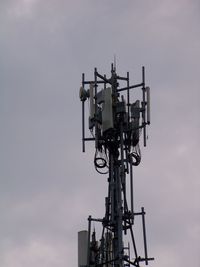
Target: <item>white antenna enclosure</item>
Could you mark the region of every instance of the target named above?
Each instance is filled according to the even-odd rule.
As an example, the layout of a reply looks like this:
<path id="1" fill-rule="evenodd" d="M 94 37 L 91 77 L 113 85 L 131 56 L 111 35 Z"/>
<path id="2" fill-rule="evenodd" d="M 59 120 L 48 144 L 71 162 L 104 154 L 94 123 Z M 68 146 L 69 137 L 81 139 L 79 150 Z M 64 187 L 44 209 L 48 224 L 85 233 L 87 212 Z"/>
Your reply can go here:
<path id="1" fill-rule="evenodd" d="M 87 252 L 88 244 L 88 231 L 86 230 L 82 230 L 84 231 L 79 231 L 78 234 L 78 267 L 82 267 L 87 265 L 87 258 L 88 250 Z"/>

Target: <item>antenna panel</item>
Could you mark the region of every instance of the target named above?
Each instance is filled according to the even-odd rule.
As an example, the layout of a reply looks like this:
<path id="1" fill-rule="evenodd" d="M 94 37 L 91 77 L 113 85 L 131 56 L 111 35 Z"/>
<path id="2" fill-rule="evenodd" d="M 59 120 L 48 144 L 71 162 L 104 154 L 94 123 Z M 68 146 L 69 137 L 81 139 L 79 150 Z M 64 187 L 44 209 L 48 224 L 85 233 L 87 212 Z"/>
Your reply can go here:
<path id="1" fill-rule="evenodd" d="M 90 105 L 90 119 L 93 119 L 94 117 L 95 111 L 94 96 L 94 87 L 92 83 L 91 82 L 89 91 Z"/>
<path id="2" fill-rule="evenodd" d="M 104 89 L 104 99 L 102 107 L 102 129 L 104 133 L 106 131 L 113 128 L 113 115 L 112 98 L 112 90 L 109 86 L 109 88 Z"/>
<path id="3" fill-rule="evenodd" d="M 146 87 L 147 99 L 147 123 L 150 124 L 150 87 Z"/>

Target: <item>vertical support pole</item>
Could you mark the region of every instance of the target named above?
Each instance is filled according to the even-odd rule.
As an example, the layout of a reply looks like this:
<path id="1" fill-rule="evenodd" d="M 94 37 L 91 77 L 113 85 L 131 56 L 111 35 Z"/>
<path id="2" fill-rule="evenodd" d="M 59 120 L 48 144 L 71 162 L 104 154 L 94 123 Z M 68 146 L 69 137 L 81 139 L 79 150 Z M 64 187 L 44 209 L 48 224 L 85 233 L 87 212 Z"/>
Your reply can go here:
<path id="1" fill-rule="evenodd" d="M 130 121 L 130 96 L 129 81 L 129 72 L 127 72 L 127 89 L 128 87 L 127 92 L 127 98 L 128 112 L 128 124 Z"/>
<path id="2" fill-rule="evenodd" d="M 87 267 L 91 266 L 90 265 L 90 243 L 91 229 L 91 216 L 89 216 L 88 219 L 88 247 L 87 262 Z"/>
<path id="3" fill-rule="evenodd" d="M 131 204 L 131 212 L 134 220 L 134 204 L 133 189 L 133 171 L 132 158 L 130 154 L 130 190 Z"/>
<path id="4" fill-rule="evenodd" d="M 148 261 L 147 248 L 146 234 L 145 219 L 145 214 L 144 207 L 141 208 L 142 214 L 142 218 L 143 232 L 144 246 L 145 261 L 145 264 L 148 265 Z"/>
<path id="5" fill-rule="evenodd" d="M 82 101 L 82 152 L 85 152 L 85 112 L 84 105 L 84 101 Z M 84 80 L 85 78 L 84 73 L 82 73 L 82 87 L 84 90 Z"/>
<path id="6" fill-rule="evenodd" d="M 121 195 L 122 197 L 121 190 L 121 183 L 120 170 L 119 166 L 116 166 L 115 172 L 116 178 L 116 193 L 117 197 L 116 206 L 116 226 L 117 242 L 116 255 L 115 255 L 118 259 L 119 267 L 123 267 L 123 245 L 122 230 L 123 232 L 122 225 L 122 202 Z"/>
<path id="7" fill-rule="evenodd" d="M 111 223 L 113 226 L 114 222 L 114 218 L 115 208 L 114 204 L 115 192 L 114 185 L 115 187 L 114 174 L 113 176 L 114 172 L 113 164 L 114 162 L 112 161 L 114 161 L 112 153 L 109 150 L 109 175 L 110 191 L 111 191 L 110 195 L 111 211 Z"/>
<path id="8" fill-rule="evenodd" d="M 117 192 L 117 216 L 117 222 L 118 240 L 118 245 L 119 265 L 121 267 L 123 266 L 123 221 L 122 216 L 123 218 L 122 195 L 122 182 L 123 182 L 125 178 L 124 165 L 124 160 L 123 141 L 123 119 L 120 123 L 120 143 L 121 161 L 121 169 L 120 166 L 116 166 L 116 170 Z"/>
<path id="9" fill-rule="evenodd" d="M 120 182 L 119 187 L 120 185 L 120 191 L 121 189 L 121 184 L 122 186 L 122 187 L 124 195 L 123 203 L 124 205 L 123 209 L 124 211 L 127 210 L 126 192 L 126 178 L 124 164 L 124 150 L 123 127 L 124 117 L 121 117 L 120 128 L 120 144 L 121 162 L 121 168 L 119 169 L 120 171 Z M 126 223 L 126 219 L 124 222 L 124 231 L 125 235 L 127 234 Z M 122 198 L 121 200 L 121 210 L 122 208 Z M 121 195 L 121 191 L 120 192 Z"/>
<path id="10" fill-rule="evenodd" d="M 104 89 L 106 89 L 106 82 L 104 82 Z M 104 73 L 104 77 L 106 80 L 106 75 Z"/>
<path id="11" fill-rule="evenodd" d="M 94 83 L 95 89 L 95 98 L 94 96 L 95 100 L 95 116 L 94 114 L 95 122 L 95 147 L 97 150 L 98 146 L 98 132 L 97 117 L 96 119 L 97 113 L 97 85 L 98 87 L 97 82 L 97 68 L 95 68 L 94 71 L 94 81 L 95 85 Z"/>
<path id="12" fill-rule="evenodd" d="M 127 72 L 127 89 L 128 87 L 127 92 L 127 99 L 128 115 L 128 128 L 130 124 L 130 90 L 129 85 L 130 87 L 129 80 L 129 72 Z M 129 155 L 128 154 L 130 151 L 130 147 L 127 146 L 126 149 L 126 160 L 127 158 L 126 164 L 127 174 L 129 174 L 129 168 L 128 159 Z"/>
<path id="13" fill-rule="evenodd" d="M 122 183 L 122 187 L 124 192 L 124 205 L 123 209 L 125 212 L 126 208 L 125 205 L 127 204 L 126 199 L 126 179 L 125 175 L 124 160 L 124 150 L 123 133 L 123 122 L 124 118 L 122 118 L 122 120 L 120 124 L 120 146 L 121 160 L 120 177 L 120 189 L 121 189 L 121 185 Z M 125 230 L 125 234 L 127 233 L 126 226 L 126 219 L 124 222 Z M 121 200 L 121 209 L 122 207 L 122 198 Z M 120 192 L 121 195 L 121 190 Z"/>
<path id="14" fill-rule="evenodd" d="M 84 105 L 84 101 L 82 101 L 82 152 L 85 152 L 85 112 Z"/>
<path id="15" fill-rule="evenodd" d="M 143 131 L 144 143 L 144 147 L 146 147 L 146 120 L 145 107 L 146 103 L 145 96 L 145 68 L 143 65 L 142 70 L 142 85 L 143 83 L 142 88 L 143 97 L 142 106 L 142 115 Z"/>

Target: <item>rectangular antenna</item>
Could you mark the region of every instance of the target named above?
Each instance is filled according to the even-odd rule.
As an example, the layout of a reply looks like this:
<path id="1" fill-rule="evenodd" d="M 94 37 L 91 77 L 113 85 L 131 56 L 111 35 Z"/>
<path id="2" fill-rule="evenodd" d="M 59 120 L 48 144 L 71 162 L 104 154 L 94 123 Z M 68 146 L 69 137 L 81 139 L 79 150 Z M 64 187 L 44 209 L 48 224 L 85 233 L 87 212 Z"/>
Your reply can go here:
<path id="1" fill-rule="evenodd" d="M 94 117 L 95 111 L 94 96 L 94 86 L 91 82 L 89 91 L 90 105 L 90 119 L 93 119 Z"/>
<path id="2" fill-rule="evenodd" d="M 88 245 L 88 231 L 84 230 L 83 231 L 79 231 L 78 234 L 78 267 L 85 266 L 87 265 Z"/>
<path id="3" fill-rule="evenodd" d="M 110 129 L 113 128 L 113 112 L 112 95 L 112 89 L 113 88 L 109 87 L 105 89 L 104 88 L 103 95 L 103 100 L 102 117 L 102 130 L 105 131 Z"/>
<path id="4" fill-rule="evenodd" d="M 150 124 L 150 87 L 146 87 L 147 101 L 147 123 Z"/>

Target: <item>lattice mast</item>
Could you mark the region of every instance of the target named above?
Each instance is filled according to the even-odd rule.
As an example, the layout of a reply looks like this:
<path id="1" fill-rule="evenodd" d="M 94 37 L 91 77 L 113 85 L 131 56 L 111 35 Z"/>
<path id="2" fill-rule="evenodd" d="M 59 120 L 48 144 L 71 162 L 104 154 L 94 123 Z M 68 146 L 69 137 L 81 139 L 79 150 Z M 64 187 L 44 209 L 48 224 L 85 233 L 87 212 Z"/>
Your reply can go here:
<path id="1" fill-rule="evenodd" d="M 145 86 L 145 68 L 142 66 L 142 82 L 134 85 L 130 85 L 129 80 L 129 71 L 125 77 L 118 76 L 116 72 L 116 68 L 112 63 L 111 68 L 111 77 L 107 79 L 106 75 L 102 75 L 94 68 L 94 80 L 85 80 L 85 75 L 82 73 L 82 85 L 80 89 L 80 98 L 82 102 L 82 149 L 85 153 L 85 141 L 94 141 L 95 145 L 95 150 L 94 165 L 97 171 L 108 176 L 108 194 L 105 200 L 105 216 L 101 219 L 96 219 L 89 216 L 88 221 L 88 231 L 79 232 L 79 267 L 98 267 L 96 266 L 109 267 L 140 266 L 142 261 L 147 265 L 149 260 L 154 260 L 148 257 L 147 248 L 145 222 L 145 212 L 143 207 L 140 212 L 134 212 L 133 183 L 133 167 L 139 165 L 141 158 L 139 142 L 141 132 L 143 129 L 143 143 L 146 147 L 146 127 L 150 122 L 150 88 Z M 133 229 L 135 216 L 142 216 L 142 223 L 144 247 L 144 255 L 142 258 L 138 253 Z M 85 136 L 85 101 L 89 99 L 89 121 L 88 126 L 91 134 L 90 138 Z M 98 222 L 102 224 L 102 231 L 100 240 L 96 241 L 96 233 L 91 231 L 91 225 L 92 221 Z M 136 99 L 132 104 L 132 89 L 140 88 L 142 92 L 142 101 Z M 124 244 L 124 236 L 129 233 L 131 242 L 126 247 Z M 135 256 L 129 255 L 132 250 Z M 125 84 L 121 88 L 119 82 Z M 128 188 L 127 184 L 128 182 L 130 193 L 127 192 Z M 126 199 L 129 194 L 129 201 Z"/>

